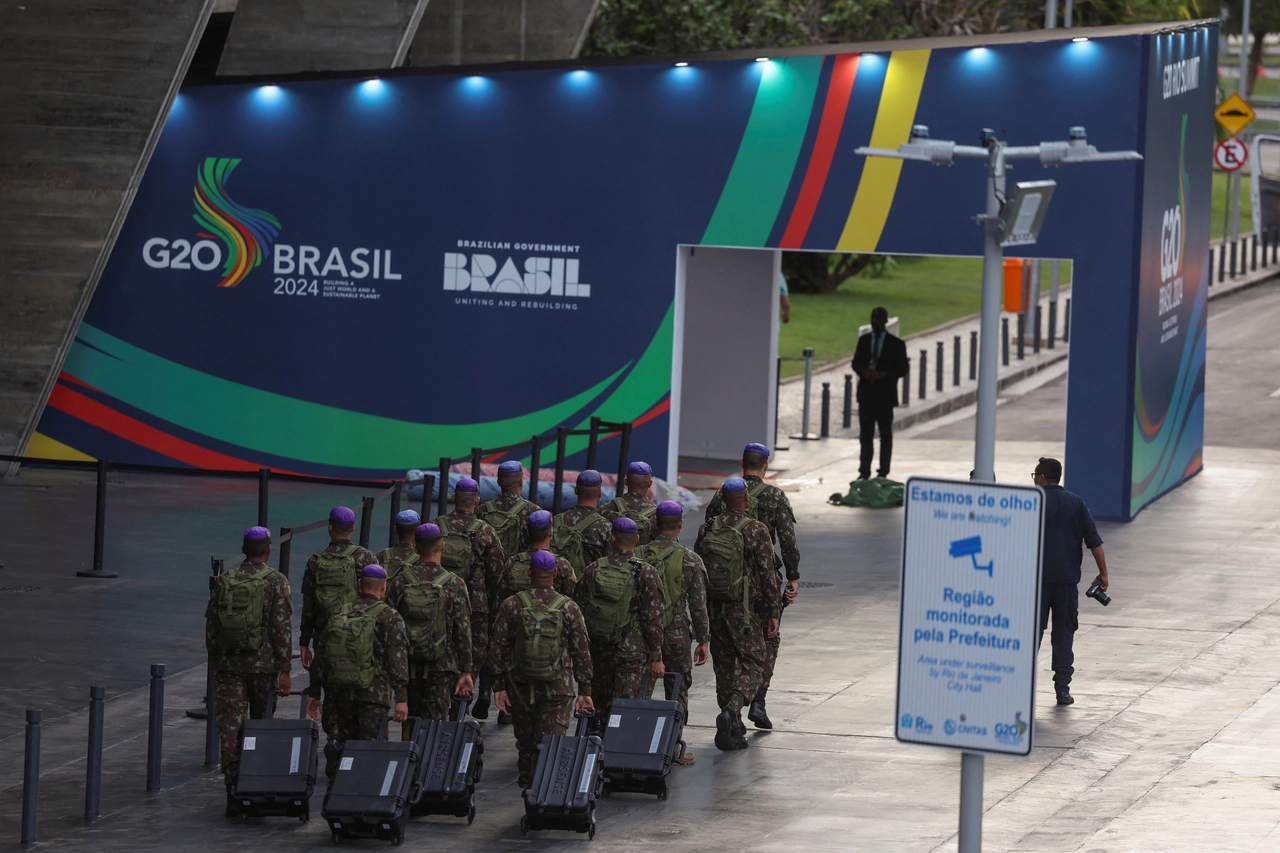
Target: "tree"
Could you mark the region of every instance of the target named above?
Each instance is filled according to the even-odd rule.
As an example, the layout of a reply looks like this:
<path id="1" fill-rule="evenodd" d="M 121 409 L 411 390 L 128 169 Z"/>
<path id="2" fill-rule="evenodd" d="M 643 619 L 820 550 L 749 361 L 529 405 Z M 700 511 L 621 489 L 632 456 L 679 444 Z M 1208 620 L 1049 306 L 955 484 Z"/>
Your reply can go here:
<path id="1" fill-rule="evenodd" d="M 1280 32 L 1280 4 L 1272 0 L 1252 0 L 1250 8 L 1250 30 L 1251 38 L 1247 80 L 1243 89 L 1244 94 L 1252 96 L 1259 68 L 1263 60 L 1264 41 L 1267 34 Z M 1239 35 L 1243 17 L 1243 0 L 1226 0 L 1224 7 L 1229 11 L 1222 23 L 1223 33 Z M 1227 57 L 1219 57 L 1220 64 L 1227 64 Z"/>

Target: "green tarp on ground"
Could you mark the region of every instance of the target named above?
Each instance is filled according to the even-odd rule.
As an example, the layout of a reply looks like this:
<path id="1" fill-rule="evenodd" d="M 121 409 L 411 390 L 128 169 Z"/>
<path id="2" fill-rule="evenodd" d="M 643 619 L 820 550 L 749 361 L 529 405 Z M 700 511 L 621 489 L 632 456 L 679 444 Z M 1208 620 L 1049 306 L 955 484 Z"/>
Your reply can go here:
<path id="1" fill-rule="evenodd" d="M 829 502 L 835 505 L 880 508 L 901 506 L 903 502 L 904 488 L 902 483 L 885 478 L 877 478 L 871 479 L 862 479 L 851 481 L 848 493 L 843 495 L 836 493 L 831 495 Z"/>

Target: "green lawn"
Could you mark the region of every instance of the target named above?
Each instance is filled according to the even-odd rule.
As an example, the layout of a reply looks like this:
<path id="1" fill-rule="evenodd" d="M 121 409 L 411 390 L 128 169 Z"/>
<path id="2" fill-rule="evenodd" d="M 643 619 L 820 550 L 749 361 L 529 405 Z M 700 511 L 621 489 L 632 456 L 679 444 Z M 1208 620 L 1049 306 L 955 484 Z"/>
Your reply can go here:
<path id="1" fill-rule="evenodd" d="M 892 316 L 900 317 L 902 335 L 911 334 L 979 311 L 981 299 L 981 258 L 896 258 L 896 266 L 877 278 L 859 277 L 846 281 L 834 295 L 792 294 L 791 323 L 780 326 L 779 355 L 800 357 L 806 347 L 813 347 L 817 361 L 848 360 L 854 351 L 858 327 L 868 322 L 871 309 L 882 304 Z M 803 362 L 783 361 L 783 377 L 803 373 Z M 1063 264 L 1063 282 L 1070 279 L 1070 263 Z M 1046 278 L 1041 286 L 1048 288 Z"/>
<path id="2" fill-rule="evenodd" d="M 1211 239 L 1218 239 L 1222 237 L 1224 229 L 1224 218 L 1227 202 L 1226 194 L 1227 184 L 1227 173 L 1214 169 L 1213 179 Z M 1251 181 L 1246 173 L 1247 167 L 1236 174 L 1243 175 L 1243 183 L 1241 188 L 1240 229 L 1242 233 L 1252 230 L 1252 210 L 1250 196 Z"/>

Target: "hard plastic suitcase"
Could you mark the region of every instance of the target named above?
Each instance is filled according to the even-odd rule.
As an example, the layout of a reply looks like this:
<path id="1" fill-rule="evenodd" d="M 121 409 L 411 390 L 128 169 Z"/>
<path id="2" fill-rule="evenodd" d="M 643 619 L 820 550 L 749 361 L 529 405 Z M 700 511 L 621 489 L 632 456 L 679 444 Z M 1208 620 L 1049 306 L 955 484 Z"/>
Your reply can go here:
<path id="1" fill-rule="evenodd" d="M 321 814 L 328 823 L 335 843 L 340 837 L 378 838 L 401 844 L 419 773 L 420 745 L 417 740 L 386 740 L 389 716 L 375 741 L 347 741 L 343 746 L 337 770 L 324 799 Z M 422 723 L 412 718 L 418 731 Z"/>
<path id="2" fill-rule="evenodd" d="M 440 814 L 467 818 L 469 823 L 475 819 L 475 788 L 480 779 L 483 767 L 484 742 L 478 722 L 466 719 L 469 700 L 459 700 L 455 721 L 427 721 L 414 729 L 414 740 L 420 744 L 421 759 L 412 815 Z"/>
<path id="3" fill-rule="evenodd" d="M 682 758 L 686 746 L 682 739 L 685 710 L 678 701 L 640 698 L 615 698 L 610 705 L 603 738 L 606 790 L 610 792 L 634 792 L 652 794 L 665 801 L 669 793 L 667 779 L 674 762 Z M 676 673 L 673 695 L 678 696 L 682 677 Z M 640 693 L 642 698 L 647 691 L 648 678 L 646 674 Z"/>
<path id="4" fill-rule="evenodd" d="M 521 830 L 526 836 L 529 830 L 564 830 L 588 833 L 589 838 L 594 838 L 596 828 L 595 813 L 596 801 L 602 790 L 603 750 L 600 738 L 585 735 L 590 715 L 579 716 L 576 736 L 547 736 L 539 746 L 539 753 L 532 784 L 524 793 L 526 813 L 521 820 Z"/>
<path id="5" fill-rule="evenodd" d="M 297 720 L 253 719 L 244 721 L 239 734 L 239 768 L 232 789 L 232 796 L 241 816 L 289 816 L 308 821 L 310 813 L 310 800 L 316 782 L 318 753 L 317 744 L 319 727 L 310 719 Z"/>

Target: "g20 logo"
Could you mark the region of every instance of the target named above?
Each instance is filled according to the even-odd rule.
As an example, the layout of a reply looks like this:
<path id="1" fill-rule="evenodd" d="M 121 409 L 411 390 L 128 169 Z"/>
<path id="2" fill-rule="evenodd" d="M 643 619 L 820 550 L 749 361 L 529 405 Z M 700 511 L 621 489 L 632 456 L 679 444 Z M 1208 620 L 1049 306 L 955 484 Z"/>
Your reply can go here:
<path id="1" fill-rule="evenodd" d="M 223 253 L 220 245 L 211 240 L 203 239 L 198 240 L 193 244 L 185 239 L 177 239 L 171 242 L 164 238 L 154 237 L 144 243 L 142 251 L 144 262 L 150 267 L 156 269 L 175 269 L 182 270 L 194 268 L 203 271 L 213 270 L 222 263 Z"/>
<path id="2" fill-rule="evenodd" d="M 1183 236 L 1183 215 L 1180 205 L 1164 212 L 1162 221 L 1160 243 L 1160 272 L 1162 281 L 1166 281 L 1179 272 L 1182 262 Z"/>

